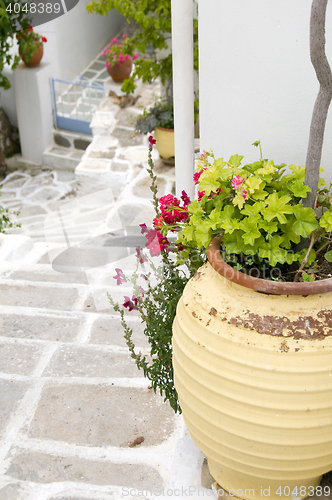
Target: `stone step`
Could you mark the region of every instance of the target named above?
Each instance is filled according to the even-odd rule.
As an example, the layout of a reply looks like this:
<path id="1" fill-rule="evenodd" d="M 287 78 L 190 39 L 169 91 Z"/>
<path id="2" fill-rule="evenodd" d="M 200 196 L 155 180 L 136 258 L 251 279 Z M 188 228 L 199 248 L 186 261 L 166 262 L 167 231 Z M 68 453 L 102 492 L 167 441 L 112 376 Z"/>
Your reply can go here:
<path id="1" fill-rule="evenodd" d="M 84 151 L 92 141 L 92 135 L 80 133 L 59 129 L 53 129 L 53 135 L 54 145 L 64 148 L 83 150 Z"/>
<path id="2" fill-rule="evenodd" d="M 43 154 L 43 164 L 46 166 L 56 170 L 67 170 L 74 171 L 77 165 L 79 164 L 84 153 L 84 150 L 80 150 L 72 148 L 68 148 L 57 146 L 53 146 L 47 150 Z"/>

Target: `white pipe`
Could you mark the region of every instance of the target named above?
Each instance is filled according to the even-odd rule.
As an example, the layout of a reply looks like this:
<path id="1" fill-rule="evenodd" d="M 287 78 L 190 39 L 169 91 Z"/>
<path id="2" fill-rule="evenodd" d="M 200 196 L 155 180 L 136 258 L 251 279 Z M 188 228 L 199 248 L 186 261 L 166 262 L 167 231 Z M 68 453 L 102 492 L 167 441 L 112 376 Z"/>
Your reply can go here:
<path id="1" fill-rule="evenodd" d="M 193 181 L 194 161 L 194 83 L 193 60 L 193 11 L 194 5 L 193 0 L 172 0 L 171 4 L 172 14 L 172 41 L 173 63 L 173 86 L 174 108 L 175 152 L 175 166 L 176 196 L 180 198 L 182 190 L 185 190 L 191 199 L 194 200 L 194 185 Z"/>

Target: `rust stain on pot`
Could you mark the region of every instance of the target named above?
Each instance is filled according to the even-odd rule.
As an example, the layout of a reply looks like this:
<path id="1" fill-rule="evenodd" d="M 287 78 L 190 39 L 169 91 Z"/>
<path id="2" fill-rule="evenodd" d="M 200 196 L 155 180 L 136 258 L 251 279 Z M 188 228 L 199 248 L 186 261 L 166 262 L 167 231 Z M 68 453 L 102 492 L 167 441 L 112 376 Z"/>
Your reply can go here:
<path id="1" fill-rule="evenodd" d="M 259 333 L 275 336 L 292 337 L 295 339 L 323 339 L 328 336 L 332 336 L 332 311 L 328 310 L 322 310 L 317 315 L 317 319 L 310 316 L 299 316 L 296 320 L 292 321 L 286 317 L 281 317 L 265 315 L 263 316 L 246 311 L 245 315 L 229 319 L 223 318 L 221 319 L 235 326 L 257 331 Z"/>
<path id="2" fill-rule="evenodd" d="M 211 307 L 209 314 L 210 315 L 211 315 L 215 316 L 218 312 L 214 307 Z"/>
<path id="3" fill-rule="evenodd" d="M 289 346 L 288 346 L 286 341 L 283 341 L 280 345 L 279 351 L 280 350 L 282 352 L 288 352 L 289 350 Z"/>
<path id="4" fill-rule="evenodd" d="M 196 281 L 197 280 L 200 278 L 201 274 L 200 272 L 196 271 L 193 277 Z"/>

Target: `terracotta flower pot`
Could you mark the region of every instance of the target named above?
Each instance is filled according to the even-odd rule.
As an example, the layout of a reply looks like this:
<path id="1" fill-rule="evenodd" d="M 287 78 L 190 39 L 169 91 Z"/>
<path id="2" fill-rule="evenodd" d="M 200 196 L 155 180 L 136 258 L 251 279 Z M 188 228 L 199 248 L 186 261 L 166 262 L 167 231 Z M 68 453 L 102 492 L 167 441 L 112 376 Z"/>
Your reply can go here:
<path id="1" fill-rule="evenodd" d="M 161 158 L 165 163 L 170 165 L 174 165 L 174 158 L 175 154 L 174 143 L 174 129 L 168 129 L 160 127 L 156 127 L 155 131 L 156 147 Z"/>
<path id="2" fill-rule="evenodd" d="M 107 71 L 114 81 L 120 83 L 130 76 L 132 69 L 132 65 L 133 65 L 131 56 L 129 58 L 124 61 L 121 62 L 119 61 L 112 66 L 107 66 Z"/>
<path id="3" fill-rule="evenodd" d="M 173 329 L 173 360 L 175 385 L 186 424 L 194 441 L 207 457 L 211 474 L 219 485 L 233 496 L 248 499 L 266 497 L 271 500 L 283 498 L 301 497 L 312 496 L 324 473 L 332 470 L 332 279 L 308 283 L 277 283 L 246 276 L 227 265 L 220 257 L 220 238 L 211 243 L 208 254 L 209 263 L 205 264 L 188 283 L 179 302 Z M 281 296 L 276 288 L 281 285 Z"/>
<path id="4" fill-rule="evenodd" d="M 33 54 L 31 60 L 27 61 L 24 53 L 22 53 L 21 49 L 19 49 L 19 53 L 23 61 L 27 67 L 35 67 L 39 65 L 42 59 L 43 55 L 43 44 L 41 43 L 38 45 L 36 45 L 36 50 Z"/>

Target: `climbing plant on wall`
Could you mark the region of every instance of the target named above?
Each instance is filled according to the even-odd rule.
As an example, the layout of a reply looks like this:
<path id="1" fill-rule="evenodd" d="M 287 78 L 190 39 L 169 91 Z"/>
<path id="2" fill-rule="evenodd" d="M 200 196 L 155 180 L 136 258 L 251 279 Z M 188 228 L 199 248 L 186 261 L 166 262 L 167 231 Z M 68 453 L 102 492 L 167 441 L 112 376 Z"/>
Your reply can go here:
<path id="1" fill-rule="evenodd" d="M 0 0 L 0 86 L 6 89 L 10 88 L 10 83 L 7 77 L 3 73 L 5 64 L 11 65 L 11 69 L 15 69 L 21 59 L 18 55 L 14 55 L 9 51 L 13 45 L 13 40 L 17 32 L 21 32 L 28 29 L 31 23 L 31 20 L 27 13 L 27 2 L 3 0 Z M 14 8 L 16 3 L 19 7 Z"/>
<path id="2" fill-rule="evenodd" d="M 166 85 L 166 94 L 172 94 L 171 90 L 172 82 L 172 52 L 160 57 L 160 51 L 168 49 L 171 39 L 171 0 L 94 0 L 87 5 L 88 12 L 92 13 L 94 12 L 104 16 L 114 9 L 115 9 L 126 18 L 129 23 L 134 22 L 136 26 L 135 32 L 129 39 L 128 48 L 133 49 L 138 49 L 142 55 L 135 62 L 135 68 L 132 76 L 123 83 L 122 90 L 128 93 L 135 91 L 135 78 L 142 78 L 142 81 L 151 83 L 159 76 L 163 84 Z M 198 26 L 197 19 L 194 19 L 194 69 L 198 70 Z"/>

